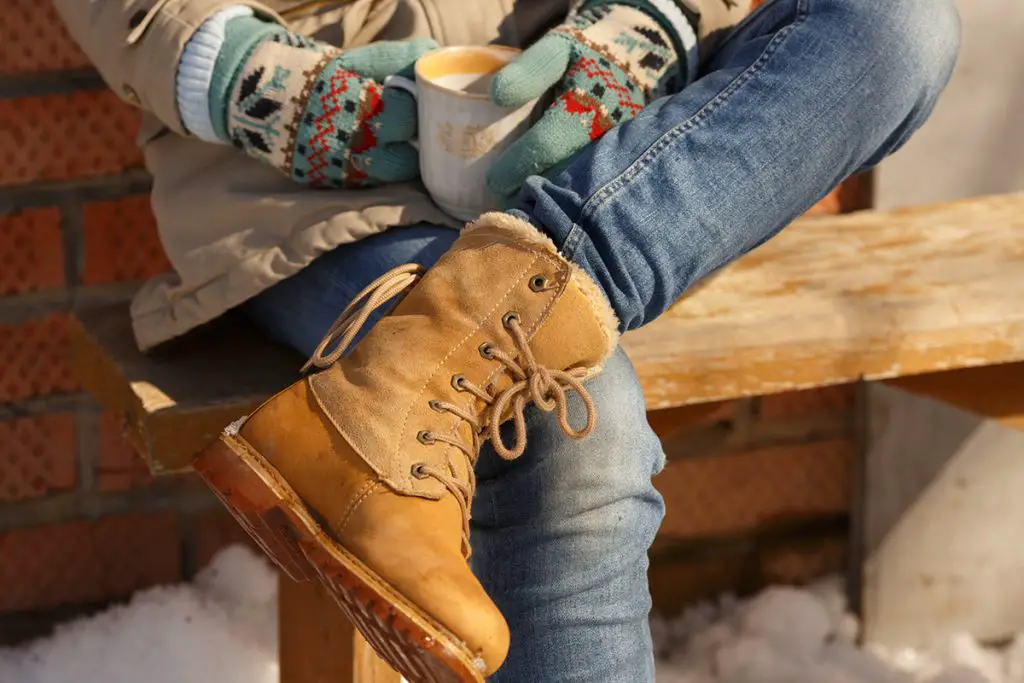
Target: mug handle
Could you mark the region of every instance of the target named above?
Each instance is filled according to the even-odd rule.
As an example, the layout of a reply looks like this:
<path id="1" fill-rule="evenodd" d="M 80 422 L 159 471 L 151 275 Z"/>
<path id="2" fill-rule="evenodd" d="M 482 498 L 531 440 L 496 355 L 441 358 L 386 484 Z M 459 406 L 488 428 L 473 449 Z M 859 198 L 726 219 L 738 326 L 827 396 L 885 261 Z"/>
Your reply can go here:
<path id="1" fill-rule="evenodd" d="M 415 80 L 399 75 L 392 75 L 385 78 L 383 82 L 384 88 L 394 88 L 406 91 L 418 102 L 418 87 Z M 421 150 L 418 138 L 408 141 L 417 151 Z"/>

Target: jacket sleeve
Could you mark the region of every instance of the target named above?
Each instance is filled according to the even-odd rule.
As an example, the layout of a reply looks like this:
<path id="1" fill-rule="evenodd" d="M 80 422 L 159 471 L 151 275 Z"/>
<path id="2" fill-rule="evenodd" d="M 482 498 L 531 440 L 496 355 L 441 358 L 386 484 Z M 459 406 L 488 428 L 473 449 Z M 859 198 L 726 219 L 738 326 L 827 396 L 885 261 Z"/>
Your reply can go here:
<path id="1" fill-rule="evenodd" d="M 183 48 L 197 28 L 210 16 L 226 6 L 242 4 L 251 6 L 257 14 L 271 20 L 283 22 L 280 16 L 265 5 L 249 0 L 54 0 L 54 4 L 72 36 L 90 59 L 110 88 L 128 103 L 152 113 L 167 127 L 180 134 L 186 134 L 177 111 L 175 89 L 176 72 Z"/>
<path id="2" fill-rule="evenodd" d="M 152 114 L 166 127 L 181 135 L 187 134 L 179 116 L 176 101 L 176 73 L 183 49 L 196 30 L 212 15 L 231 4 L 251 6 L 258 17 L 284 24 L 292 20 L 294 30 L 302 32 L 306 24 L 323 24 L 323 19 L 311 16 L 323 2 L 267 0 L 265 4 L 256 0 L 52 0 L 72 36 L 90 59 L 110 88 L 125 101 Z M 329 41 L 343 46 L 369 41 L 388 22 L 399 0 L 356 0 L 348 3 L 331 3 L 339 6 L 336 19 L 341 24 L 341 35 L 330 36 Z"/>

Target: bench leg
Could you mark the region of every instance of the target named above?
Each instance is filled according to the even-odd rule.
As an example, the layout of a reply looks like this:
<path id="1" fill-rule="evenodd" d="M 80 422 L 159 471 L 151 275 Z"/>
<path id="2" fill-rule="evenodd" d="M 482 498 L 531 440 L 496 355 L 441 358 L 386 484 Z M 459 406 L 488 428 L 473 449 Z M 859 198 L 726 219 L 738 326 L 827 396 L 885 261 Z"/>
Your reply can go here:
<path id="1" fill-rule="evenodd" d="M 400 683 L 402 678 L 380 659 L 344 616 L 339 607 L 318 582 L 295 583 L 282 574 L 279 577 L 279 654 L 281 683 Z"/>
<path id="2" fill-rule="evenodd" d="M 1024 433 L 995 420 L 983 418 L 952 405 L 891 386 L 873 384 L 868 387 L 867 427 L 859 541 L 864 559 L 862 612 L 865 640 L 895 648 L 909 647 L 930 650 L 959 633 L 967 633 L 982 641 L 1001 641 L 1024 629 L 1024 604 L 1006 592 L 1024 570 L 1024 551 L 1015 543 L 1024 513 L 1024 470 L 1020 466 Z M 996 384 L 988 394 L 978 392 L 977 400 L 951 394 L 945 397 L 984 408 L 984 412 L 1002 417 L 1011 415 L 996 402 Z M 929 395 L 940 382 L 929 380 Z"/>

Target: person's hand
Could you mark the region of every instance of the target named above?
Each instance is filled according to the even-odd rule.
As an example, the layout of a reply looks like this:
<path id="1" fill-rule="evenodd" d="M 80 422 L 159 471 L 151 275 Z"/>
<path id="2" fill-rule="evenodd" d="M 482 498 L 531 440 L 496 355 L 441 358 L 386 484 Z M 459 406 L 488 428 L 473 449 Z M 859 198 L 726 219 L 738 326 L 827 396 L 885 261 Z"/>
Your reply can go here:
<path id="1" fill-rule="evenodd" d="M 395 88 L 383 88 L 384 78 L 396 74 L 410 76 L 417 57 L 438 46 L 432 39 L 376 43 L 344 52 L 283 31 L 258 44 L 239 71 L 229 95 L 226 114 L 226 131 L 231 142 L 248 154 L 288 173 L 295 181 L 317 187 L 356 188 L 409 180 L 419 177 L 419 154 L 409 142 L 417 135 L 416 102 L 408 92 Z"/>
<path id="2" fill-rule="evenodd" d="M 492 100 L 502 107 L 519 107 L 551 90 L 552 100 L 536 124 L 501 155 L 487 172 L 488 190 L 504 201 L 515 195 L 528 175 L 553 173 L 574 154 L 612 128 L 634 117 L 646 104 L 662 94 L 682 87 L 688 80 L 687 59 L 678 56 L 686 51 L 680 33 L 693 34 L 687 19 L 680 13 L 667 19 L 644 0 L 628 4 L 590 4 L 550 32 L 497 74 L 492 84 Z"/>

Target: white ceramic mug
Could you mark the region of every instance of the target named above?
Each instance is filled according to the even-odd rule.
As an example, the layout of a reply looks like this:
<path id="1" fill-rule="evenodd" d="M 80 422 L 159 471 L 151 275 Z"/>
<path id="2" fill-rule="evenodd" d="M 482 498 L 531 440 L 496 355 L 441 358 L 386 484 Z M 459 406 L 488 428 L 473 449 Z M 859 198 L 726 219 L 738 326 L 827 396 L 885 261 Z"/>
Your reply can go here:
<path id="1" fill-rule="evenodd" d="M 488 191 L 485 184 L 486 171 L 499 154 L 528 129 L 533 102 L 516 109 L 501 108 L 490 101 L 490 89 L 494 74 L 521 54 L 517 49 L 497 46 L 443 48 L 426 54 L 418 60 L 415 69 L 416 83 L 397 76 L 387 80 L 387 86 L 409 90 L 418 100 L 420 166 L 422 179 L 431 197 L 440 208 L 457 219 L 469 221 L 490 210 L 497 208 L 497 201 Z"/>

